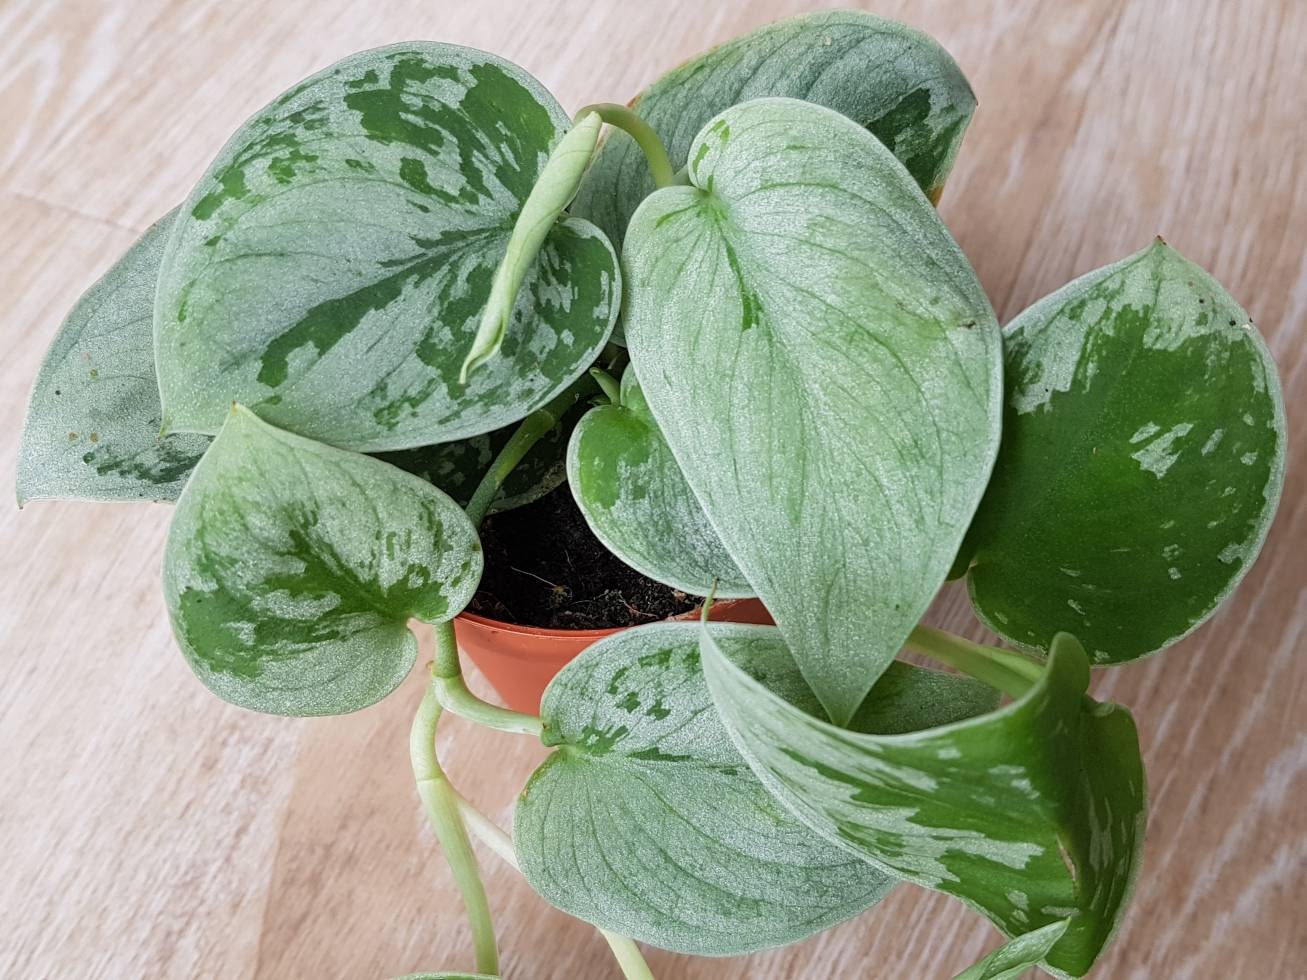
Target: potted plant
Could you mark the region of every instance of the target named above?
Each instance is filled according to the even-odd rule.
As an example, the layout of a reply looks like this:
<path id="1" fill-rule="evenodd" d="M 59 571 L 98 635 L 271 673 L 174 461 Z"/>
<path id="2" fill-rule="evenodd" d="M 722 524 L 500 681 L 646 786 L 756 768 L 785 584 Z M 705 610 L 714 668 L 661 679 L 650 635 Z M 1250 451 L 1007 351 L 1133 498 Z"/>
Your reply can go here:
<path id="1" fill-rule="evenodd" d="M 1279 498 L 1285 421 L 1274 364 L 1247 315 L 1216 281 L 1160 240 L 1045 297 L 1001 330 L 969 264 L 933 210 L 976 103 L 956 63 L 928 37 L 861 12 L 798 17 L 735 40 L 664 76 L 628 107 L 600 102 L 570 116 L 523 70 L 485 52 L 426 42 L 354 54 L 282 94 L 233 135 L 186 201 L 151 228 L 70 313 L 36 379 L 19 462 L 18 497 L 175 500 L 162 578 L 175 637 L 197 676 L 219 697 L 257 711 L 312 716 L 359 710 L 391 692 L 415 664 L 414 619 L 434 630 L 437 654 L 410 741 L 416 782 L 468 908 L 480 974 L 498 974 L 496 943 L 468 832 L 481 836 L 550 903 L 601 928 L 627 978 L 650 976 L 633 940 L 704 955 L 736 954 L 797 941 L 871 907 L 901 880 L 944 891 L 986 916 L 1011 938 L 962 977 L 1012 977 L 1035 963 L 1055 977 L 1087 974 L 1121 920 L 1138 872 L 1146 819 L 1144 772 L 1131 713 L 1088 696 L 1089 672 L 1169 647 L 1208 618 L 1256 559 Z M 443 711 L 556 746 L 521 793 L 511 840 L 451 787 L 433 752 Z M 919 624 L 942 582 L 963 576 L 978 616 L 1013 649 L 978 644 Z M 482 702 L 463 683 L 458 645 L 477 657 L 513 708 Z M 545 627 L 564 652 L 519 645 Z"/>

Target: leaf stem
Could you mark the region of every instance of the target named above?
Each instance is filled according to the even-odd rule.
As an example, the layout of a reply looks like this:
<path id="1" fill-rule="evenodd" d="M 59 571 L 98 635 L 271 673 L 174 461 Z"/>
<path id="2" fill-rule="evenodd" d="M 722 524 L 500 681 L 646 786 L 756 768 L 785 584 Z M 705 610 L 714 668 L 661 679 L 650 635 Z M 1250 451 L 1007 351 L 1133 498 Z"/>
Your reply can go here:
<path id="1" fill-rule="evenodd" d="M 473 941 L 477 972 L 494 975 L 499 971 L 497 947 L 487 897 L 458 803 L 461 798 L 453 789 L 440 766 L 435 753 L 435 736 L 441 712 L 433 684 L 425 692 L 414 719 L 410 733 L 410 757 L 417 789 L 444 854 L 468 915 Z"/>
<path id="2" fill-rule="evenodd" d="M 651 126 L 629 107 L 613 103 L 597 103 L 584 107 L 576 113 L 574 120 L 578 122 L 589 113 L 596 113 L 603 122 L 623 130 L 634 139 L 646 157 L 656 188 L 668 187 L 676 183 L 676 175 L 663 143 Z"/>
<path id="3" fill-rule="evenodd" d="M 1043 669 L 1041 665 L 1020 655 L 972 642 L 948 632 L 924 626 L 914 628 L 907 641 L 907 647 L 955 668 L 1015 698 L 1021 697 L 1042 677 Z"/>
<path id="4" fill-rule="evenodd" d="M 540 737 L 543 731 L 543 721 L 537 716 L 518 712 L 492 704 L 481 699 L 468 688 L 462 676 L 455 631 L 451 621 L 434 626 L 436 641 L 436 659 L 432 667 L 432 688 L 441 708 L 475 723 L 501 731 Z"/>
<path id="5" fill-rule="evenodd" d="M 582 391 L 573 383 L 552 400 L 526 417 L 493 461 L 474 491 L 465 510 L 473 525 L 479 527 L 505 480 L 535 444 L 558 424 L 567 411 L 581 399 Z"/>

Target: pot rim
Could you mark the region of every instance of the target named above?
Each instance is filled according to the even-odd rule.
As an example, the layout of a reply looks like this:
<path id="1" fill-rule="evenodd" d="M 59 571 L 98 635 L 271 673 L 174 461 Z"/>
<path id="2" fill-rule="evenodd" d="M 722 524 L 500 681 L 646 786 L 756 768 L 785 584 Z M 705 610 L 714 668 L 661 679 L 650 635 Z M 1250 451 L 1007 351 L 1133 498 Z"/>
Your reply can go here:
<path id="1" fill-rule="evenodd" d="M 498 632 L 548 638 L 570 639 L 598 639 L 637 627 L 629 626 L 595 629 L 579 630 L 539 627 L 507 623 L 466 611 L 458 614 L 455 618 L 480 628 Z M 702 605 L 693 610 L 655 622 L 665 622 L 698 618 Z M 734 606 L 749 599 L 722 599 L 714 603 L 714 608 Z"/>

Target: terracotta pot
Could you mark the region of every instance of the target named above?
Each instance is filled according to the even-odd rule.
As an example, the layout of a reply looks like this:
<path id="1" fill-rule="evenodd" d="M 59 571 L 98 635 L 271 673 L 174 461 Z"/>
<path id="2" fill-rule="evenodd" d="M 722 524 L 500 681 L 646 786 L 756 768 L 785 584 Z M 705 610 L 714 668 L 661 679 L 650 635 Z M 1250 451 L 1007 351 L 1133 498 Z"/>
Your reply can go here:
<path id="1" fill-rule="evenodd" d="M 470 658 L 510 708 L 534 714 L 538 713 L 544 689 L 561 668 L 599 639 L 620 632 L 622 628 L 591 630 L 548 629 L 508 624 L 465 612 L 456 618 L 454 624 L 459 648 Z M 768 624 L 772 621 L 765 608 L 757 599 L 720 600 L 712 606 L 709 619 L 715 621 Z M 691 620 L 699 616 L 696 610 L 674 619 Z"/>

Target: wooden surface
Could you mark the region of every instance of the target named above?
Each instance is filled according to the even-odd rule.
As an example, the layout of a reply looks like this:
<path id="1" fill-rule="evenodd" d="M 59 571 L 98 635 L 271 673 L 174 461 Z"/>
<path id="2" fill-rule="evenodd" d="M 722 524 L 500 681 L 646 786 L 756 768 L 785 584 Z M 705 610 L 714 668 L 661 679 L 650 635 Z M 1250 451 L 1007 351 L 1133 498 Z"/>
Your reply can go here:
<path id="1" fill-rule="evenodd" d="M 1301 901 L 1307 881 L 1307 477 L 1307 123 L 1307 4 L 1300 0 L 956 3 L 885 0 L 875 9 L 933 32 L 963 65 L 981 102 L 941 209 L 1004 320 L 1066 280 L 1145 245 L 1158 232 L 1225 283 L 1267 335 L 1282 372 L 1295 450 L 1279 515 L 1263 557 L 1216 620 L 1167 654 L 1097 677 L 1096 690 L 1135 709 L 1149 770 L 1152 808 L 1143 878 L 1125 925 L 1095 975 L 1103 978 L 1307 977 L 1307 931 Z M 0 514 L 0 977 L 380 978 L 424 968 L 471 966 L 462 915 L 411 786 L 404 735 L 422 683 L 418 674 L 383 704 L 347 718 L 302 721 L 260 716 L 219 703 L 190 675 L 168 634 L 158 580 L 166 507 L 41 503 Z M 6 303 L 0 361 L 0 483 L 9 488 L 26 390 L 65 310 L 149 222 L 178 201 L 241 120 L 299 78 L 356 49 L 414 37 L 453 41 L 493 50 L 526 66 L 572 110 L 587 102 L 628 99 L 640 86 L 702 48 L 782 15 L 820 5 L 780 0 L 732 3 L 282 0 L 278 2 L 0 0 L 0 292 Z M 791 949 L 720 962 L 649 952 L 657 976 L 669 978 L 948 978 L 996 941 L 991 927 L 955 902 L 904 885 L 873 912 Z M 484 855 L 509 979 L 612 978 L 609 955 L 594 931 L 545 906 L 511 871 Z M 440 741 L 455 781 L 506 825 L 513 796 L 543 752 L 523 740 L 447 722 Z M 948 592 L 935 607 L 935 621 L 979 635 L 960 594 Z"/>

